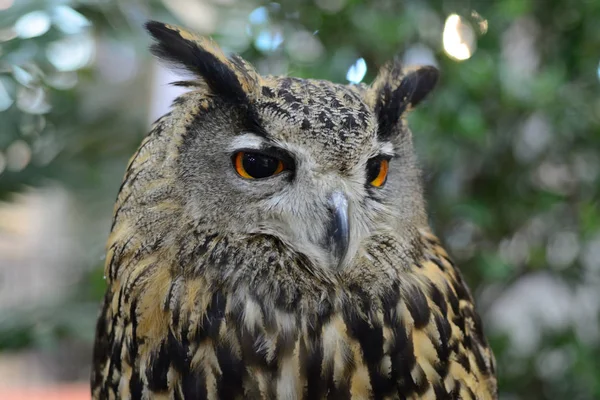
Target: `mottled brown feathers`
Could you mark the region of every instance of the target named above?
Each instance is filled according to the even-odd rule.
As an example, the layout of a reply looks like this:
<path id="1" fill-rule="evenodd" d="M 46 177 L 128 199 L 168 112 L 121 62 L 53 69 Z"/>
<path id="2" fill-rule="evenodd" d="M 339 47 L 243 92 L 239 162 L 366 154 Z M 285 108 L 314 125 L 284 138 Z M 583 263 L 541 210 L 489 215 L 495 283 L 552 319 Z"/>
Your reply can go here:
<path id="1" fill-rule="evenodd" d="M 199 81 L 174 103 L 172 111 L 157 121 L 129 163 L 114 209 L 114 219 L 107 245 L 106 272 L 108 287 L 97 326 L 91 383 L 93 399 L 432 399 L 497 400 L 494 358 L 488 346 L 471 295 L 458 270 L 428 227 L 410 133 L 401 118 L 406 110 L 420 102 L 433 87 L 438 73 L 425 67 L 406 74 L 397 64 L 385 67 L 372 86 L 344 86 L 325 81 L 258 76 L 252 67 L 237 56 L 226 57 L 213 43 L 175 27 L 152 22 L 147 27 L 156 40 L 155 53 L 192 71 Z M 250 146 L 257 151 L 273 149 L 289 158 L 294 170 L 264 180 L 246 181 L 236 175 L 231 164 L 231 153 Z M 342 192 L 348 197 L 351 235 L 347 259 L 332 262 L 326 247 L 330 192 Z M 390 170 L 386 186 L 371 189 L 365 181 L 366 161 L 381 154 L 390 158 Z"/>

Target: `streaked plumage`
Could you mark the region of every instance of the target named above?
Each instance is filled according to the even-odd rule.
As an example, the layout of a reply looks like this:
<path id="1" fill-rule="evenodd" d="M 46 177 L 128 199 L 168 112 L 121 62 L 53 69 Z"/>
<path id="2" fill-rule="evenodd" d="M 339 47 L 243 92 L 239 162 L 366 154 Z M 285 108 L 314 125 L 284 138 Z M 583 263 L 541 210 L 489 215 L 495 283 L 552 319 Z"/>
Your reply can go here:
<path id="1" fill-rule="evenodd" d="M 211 42 L 174 27 L 152 22 L 147 27 L 157 41 L 153 52 L 195 74 L 197 80 L 183 83 L 193 89 L 175 101 L 172 112 L 159 119 L 130 162 L 115 206 L 114 221 L 108 243 L 106 270 L 108 288 L 97 328 L 92 377 L 93 398 L 222 399 L 239 398 L 322 399 L 497 399 L 494 361 L 468 290 L 457 269 L 428 227 L 418 172 L 414 160 L 411 135 L 402 116 L 425 97 L 437 81 L 437 72 L 430 67 L 404 72 L 396 62 L 385 66 L 371 86 L 344 86 L 325 81 L 259 76 L 250 65 L 237 56 L 227 57 Z M 243 180 L 232 167 L 231 154 L 241 149 L 268 147 L 289 155 L 294 168 L 265 180 Z M 331 230 L 331 193 L 343 193 L 350 233 L 343 252 L 335 253 Z M 365 182 L 365 166 L 372 157 L 390 153 L 390 170 L 385 185 L 378 189 Z"/>

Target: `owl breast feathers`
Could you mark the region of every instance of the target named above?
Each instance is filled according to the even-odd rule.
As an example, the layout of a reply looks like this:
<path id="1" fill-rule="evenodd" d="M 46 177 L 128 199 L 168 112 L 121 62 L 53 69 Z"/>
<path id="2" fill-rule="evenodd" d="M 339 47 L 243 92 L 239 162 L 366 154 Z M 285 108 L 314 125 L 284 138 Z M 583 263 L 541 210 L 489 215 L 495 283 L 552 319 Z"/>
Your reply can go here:
<path id="1" fill-rule="evenodd" d="M 469 292 L 459 272 L 428 227 L 419 174 L 415 161 L 411 135 L 404 116 L 435 87 L 438 71 L 430 66 L 406 71 L 395 61 L 384 66 L 370 86 L 337 84 L 326 81 L 260 75 L 236 54 L 228 57 L 210 41 L 173 26 L 150 21 L 146 27 L 156 41 L 151 50 L 162 59 L 193 74 L 193 80 L 177 83 L 190 89 L 173 103 L 172 111 L 158 120 L 130 161 L 116 203 L 106 259 L 107 291 L 97 326 L 91 383 L 94 399 L 495 399 L 497 395 L 494 360 Z"/>

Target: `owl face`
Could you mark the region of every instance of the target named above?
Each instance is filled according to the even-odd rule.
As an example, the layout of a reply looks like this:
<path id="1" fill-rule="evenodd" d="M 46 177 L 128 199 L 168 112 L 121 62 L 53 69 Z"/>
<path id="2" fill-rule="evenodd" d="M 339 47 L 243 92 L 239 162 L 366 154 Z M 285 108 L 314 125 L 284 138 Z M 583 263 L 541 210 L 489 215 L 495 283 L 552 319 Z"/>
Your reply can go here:
<path id="1" fill-rule="evenodd" d="M 260 77 L 249 64 L 236 56 L 227 58 L 213 44 L 174 27 L 150 22 L 148 29 L 158 41 L 153 51 L 163 58 L 186 68 L 197 76 L 196 89 L 177 100 L 171 117 L 177 133 L 170 144 L 176 154 L 177 188 L 189 218 L 240 235 L 272 235 L 324 268 L 343 268 L 352 263 L 367 240 L 377 233 L 408 233 L 416 226 L 426 223 L 418 171 L 415 166 L 410 133 L 401 119 L 406 110 L 415 105 L 431 90 L 437 78 L 437 70 L 424 68 L 405 74 L 397 63 L 385 66 L 371 86 L 347 86 L 324 81 L 277 77 Z"/>

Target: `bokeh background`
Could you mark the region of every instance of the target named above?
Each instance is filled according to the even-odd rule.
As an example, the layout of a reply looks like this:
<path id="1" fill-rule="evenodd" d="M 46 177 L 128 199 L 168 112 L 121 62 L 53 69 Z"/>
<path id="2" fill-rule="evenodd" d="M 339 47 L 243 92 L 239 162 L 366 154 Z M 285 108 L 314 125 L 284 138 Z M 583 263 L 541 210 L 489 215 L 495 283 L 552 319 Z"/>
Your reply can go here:
<path id="1" fill-rule="evenodd" d="M 103 247 L 109 229 L 112 207 L 128 158 L 147 132 L 151 122 L 165 112 L 180 89 L 167 85 L 178 78 L 151 58 L 142 24 L 149 18 L 181 24 L 214 38 L 228 52 L 236 52 L 253 62 L 261 73 L 323 78 L 339 82 L 370 82 L 380 65 L 396 54 L 408 65 L 436 64 L 443 74 L 437 91 L 409 117 L 425 177 L 432 225 L 459 264 L 475 296 L 498 362 L 501 399 L 600 399 L 600 2 L 596 0 L 507 0 L 485 1 L 313 0 L 268 2 L 241 0 L 0 0 L 0 398 L 11 398 L 89 398 L 86 388 L 95 320 L 103 290 Z M 57 392 L 59 386 L 72 392 Z"/>

